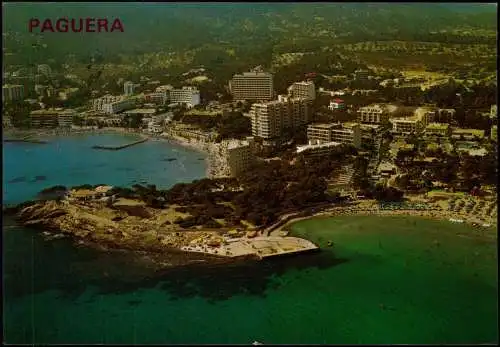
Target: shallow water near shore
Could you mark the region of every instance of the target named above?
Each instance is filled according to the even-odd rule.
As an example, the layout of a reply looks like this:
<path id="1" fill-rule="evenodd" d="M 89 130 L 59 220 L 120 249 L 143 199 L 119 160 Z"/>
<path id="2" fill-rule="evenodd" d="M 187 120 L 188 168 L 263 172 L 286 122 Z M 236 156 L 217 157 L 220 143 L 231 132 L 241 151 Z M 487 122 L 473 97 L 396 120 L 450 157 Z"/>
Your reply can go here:
<path id="1" fill-rule="evenodd" d="M 307 237 L 323 246 L 332 239 L 334 247 L 325 247 L 321 253 L 267 261 L 208 268 L 197 266 L 175 269 L 161 273 L 133 261 L 124 254 L 107 254 L 76 246 L 66 239 L 47 242 L 34 232 L 17 226 L 10 220 L 4 222 L 4 330 L 6 343 L 236 343 L 249 344 L 255 340 L 265 343 L 478 343 L 497 342 L 497 252 L 495 243 L 460 237 L 456 233 L 475 233 L 473 228 L 448 222 L 404 217 L 347 216 L 334 218 L 305 220 L 291 226 L 293 234 Z M 124 144 L 128 139 L 118 135 L 93 135 L 54 139 L 47 145 L 4 144 L 4 203 L 16 203 L 27 199 L 46 186 L 105 183 L 127 185 L 137 179 L 162 187 L 202 177 L 205 169 L 198 153 L 164 142 L 149 142 L 120 151 L 97 151 L 89 148 L 93 145 Z M 6 183 L 17 177 L 27 177 L 23 182 Z M 46 176 L 46 181 L 30 181 L 36 176 Z M 177 161 L 161 161 L 162 157 L 176 157 Z M 187 172 L 175 166 L 183 160 Z M 81 175 L 69 174 L 73 170 L 81 170 Z"/>

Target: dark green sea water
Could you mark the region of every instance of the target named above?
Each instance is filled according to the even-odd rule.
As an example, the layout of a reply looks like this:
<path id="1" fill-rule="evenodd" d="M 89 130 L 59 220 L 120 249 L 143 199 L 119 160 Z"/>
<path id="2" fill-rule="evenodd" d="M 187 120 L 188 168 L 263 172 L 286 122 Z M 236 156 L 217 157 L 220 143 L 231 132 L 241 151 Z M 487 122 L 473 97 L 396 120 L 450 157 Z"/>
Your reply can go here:
<path id="1" fill-rule="evenodd" d="M 389 217 L 340 217 L 303 221 L 293 225 L 293 232 L 324 245 L 331 239 L 336 245 L 319 253 L 263 262 L 211 268 L 185 268 L 159 273 L 130 259 L 128 255 L 108 254 L 77 247 L 67 240 L 43 241 L 40 236 L 7 220 L 3 228 L 4 292 L 4 338 L 7 343 L 250 343 L 255 340 L 265 343 L 478 343 L 497 342 L 497 244 L 457 235 L 477 232 L 467 226 L 415 218 Z M 115 184 L 132 179 L 121 172 L 147 177 L 157 184 L 186 180 L 184 170 L 175 171 L 173 162 L 154 161 L 155 157 L 178 155 L 191 170 L 189 176 L 203 175 L 204 168 L 197 159 L 198 155 L 160 143 L 134 147 L 132 152 L 117 152 L 105 162 L 93 152 L 85 152 L 89 139 L 75 143 L 66 138 L 68 148 L 79 149 L 87 167 L 98 169 L 97 173 L 81 167 L 81 176 L 88 175 L 87 180 L 73 179 L 74 183 L 106 183 L 108 177 Z M 7 184 L 13 177 L 38 175 L 36 158 L 50 158 L 49 148 L 37 147 L 29 165 L 18 147 L 4 148 L 4 171 L 8 161 L 3 187 L 8 186 L 8 201 L 27 196 L 41 186 L 51 185 L 62 170 L 78 170 L 78 162 L 71 162 L 71 151 L 61 150 L 51 168 L 41 167 L 48 180 L 44 184 L 29 181 Z M 24 169 L 17 167 L 14 159 L 19 160 Z"/>

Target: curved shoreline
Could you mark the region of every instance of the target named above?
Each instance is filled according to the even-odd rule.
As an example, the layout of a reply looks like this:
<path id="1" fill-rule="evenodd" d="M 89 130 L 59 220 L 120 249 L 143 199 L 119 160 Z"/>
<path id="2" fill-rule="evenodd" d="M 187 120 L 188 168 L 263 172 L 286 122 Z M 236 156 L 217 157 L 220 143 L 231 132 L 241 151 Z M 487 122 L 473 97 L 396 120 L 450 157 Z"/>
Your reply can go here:
<path id="1" fill-rule="evenodd" d="M 342 216 L 370 216 L 389 217 L 394 216 L 413 217 L 452 222 L 449 219 L 460 219 L 464 221 L 464 224 L 471 225 L 475 222 L 468 219 L 465 215 L 447 213 L 442 211 L 426 210 L 386 210 L 374 208 L 358 209 L 349 210 L 345 208 L 332 208 L 332 209 L 314 214 L 310 216 L 293 218 L 269 232 L 269 235 L 278 235 L 284 231 L 288 231 L 292 225 L 301 221 L 312 219 L 331 218 Z M 493 224 L 488 228 L 481 228 L 481 234 L 477 233 L 469 236 L 475 238 L 483 236 L 489 239 L 497 239 L 497 224 Z"/>

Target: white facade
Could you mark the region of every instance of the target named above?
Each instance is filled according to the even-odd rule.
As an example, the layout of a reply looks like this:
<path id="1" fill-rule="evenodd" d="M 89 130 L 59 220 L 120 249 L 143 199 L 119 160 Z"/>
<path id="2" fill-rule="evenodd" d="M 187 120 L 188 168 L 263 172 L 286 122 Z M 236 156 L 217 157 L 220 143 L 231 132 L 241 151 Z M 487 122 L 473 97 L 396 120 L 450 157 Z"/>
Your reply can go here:
<path id="1" fill-rule="evenodd" d="M 246 72 L 246 73 L 234 75 L 229 84 L 229 87 L 234 100 L 254 100 L 259 101 L 272 100 L 274 93 L 273 76 L 271 73 L 261 72 Z"/>
<path id="2" fill-rule="evenodd" d="M 322 143 L 319 141 L 311 140 L 308 145 L 297 146 L 296 154 L 303 154 L 306 158 L 314 158 L 318 157 L 325 156 L 331 153 L 333 149 L 341 145 L 341 143 L 337 142 L 330 142 Z"/>
<path id="3" fill-rule="evenodd" d="M 2 101 L 11 101 L 22 100 L 24 97 L 24 86 L 22 85 L 4 85 L 2 89 Z"/>
<path id="4" fill-rule="evenodd" d="M 301 98 L 305 99 L 314 100 L 316 97 L 315 87 L 314 82 L 310 81 L 304 81 L 300 82 L 296 82 L 291 85 L 288 89 L 288 92 L 291 97 L 297 98 Z"/>
<path id="5" fill-rule="evenodd" d="M 395 133 L 407 134 L 412 133 L 416 133 L 420 132 L 425 129 L 425 127 L 433 121 L 435 117 L 435 112 L 427 108 L 421 107 L 416 109 L 413 116 L 393 119 L 391 120 L 392 126 L 392 131 Z"/>
<path id="6" fill-rule="evenodd" d="M 182 87 L 182 89 L 174 89 L 170 90 L 169 94 L 170 103 L 174 103 L 185 104 L 189 107 L 193 107 L 200 104 L 200 93 L 198 89 L 194 87 Z"/>
<path id="7" fill-rule="evenodd" d="M 497 118 L 497 105 L 492 105 L 490 109 L 490 117 L 493 118 Z"/>
<path id="8" fill-rule="evenodd" d="M 312 124 L 307 127 L 307 137 L 309 141 L 314 141 L 317 143 L 326 143 L 335 142 L 352 145 L 357 148 L 361 148 L 361 139 L 362 137 L 360 125 L 356 123 L 347 123 L 343 124 L 339 123 L 333 123 L 329 124 Z"/>
<path id="9" fill-rule="evenodd" d="M 362 107 L 357 111 L 358 115 L 358 119 L 360 123 L 379 124 L 387 123 L 389 120 L 389 116 L 392 111 L 398 108 L 384 105 L 375 104 L 368 106 Z"/>
<path id="10" fill-rule="evenodd" d="M 124 99 L 126 100 L 117 101 L 109 103 L 103 105 L 103 107 L 102 111 L 107 114 L 115 114 L 122 111 L 130 109 L 134 107 L 134 104 L 132 100 Z"/>
<path id="11" fill-rule="evenodd" d="M 310 100 L 297 98 L 288 98 L 280 97 L 279 100 L 271 101 L 263 103 L 256 103 L 251 106 L 250 116 L 252 123 L 252 135 L 261 137 L 265 139 L 271 139 L 281 136 L 283 130 L 287 128 L 294 128 L 306 124 L 311 117 L 311 104 Z"/>
<path id="12" fill-rule="evenodd" d="M 124 83 L 124 95 L 129 96 L 134 94 L 135 90 L 135 84 L 133 82 L 129 81 L 128 81 Z"/>

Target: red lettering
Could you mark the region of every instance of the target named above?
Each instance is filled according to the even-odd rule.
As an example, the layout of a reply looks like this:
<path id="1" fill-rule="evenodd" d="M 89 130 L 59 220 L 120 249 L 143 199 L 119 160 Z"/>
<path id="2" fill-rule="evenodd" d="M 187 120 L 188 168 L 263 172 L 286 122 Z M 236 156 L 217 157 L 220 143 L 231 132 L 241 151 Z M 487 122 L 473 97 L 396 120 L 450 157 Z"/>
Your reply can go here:
<path id="1" fill-rule="evenodd" d="M 81 18 L 77 21 L 79 21 L 79 25 L 77 29 L 76 25 L 76 21 L 75 19 L 71 19 L 71 28 L 73 32 L 81 32 L 83 29 L 83 20 Z"/>
<path id="2" fill-rule="evenodd" d="M 119 19 L 115 19 L 112 25 L 110 32 L 112 32 L 116 30 L 119 30 L 120 32 L 124 32 L 122 23 L 121 22 Z"/>
<path id="3" fill-rule="evenodd" d="M 60 18 L 62 19 L 58 19 L 56 23 L 56 30 L 59 32 L 68 32 L 68 20 L 64 18 Z"/>
<path id="4" fill-rule="evenodd" d="M 37 19 L 32 19 L 34 18 L 30 19 L 29 24 L 29 31 L 32 32 L 34 27 L 38 27 L 40 23 L 41 22 Z"/>
<path id="5" fill-rule="evenodd" d="M 41 32 L 49 31 L 54 32 L 54 28 L 53 27 L 50 19 L 47 19 L 43 22 Z"/>
<path id="6" fill-rule="evenodd" d="M 86 32 L 95 32 L 95 26 L 94 28 L 95 23 L 95 19 L 93 18 L 86 18 Z"/>
<path id="7" fill-rule="evenodd" d="M 101 28 L 103 29 L 102 31 L 108 32 L 108 24 L 107 19 L 98 19 L 97 22 L 98 29 L 96 30 L 99 32 L 101 32 Z"/>

